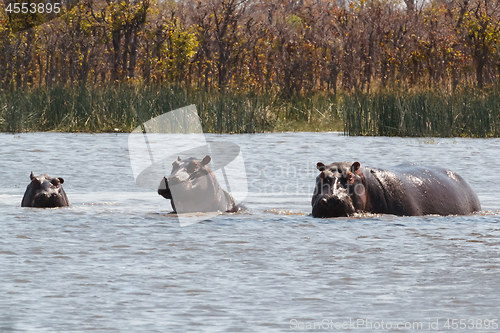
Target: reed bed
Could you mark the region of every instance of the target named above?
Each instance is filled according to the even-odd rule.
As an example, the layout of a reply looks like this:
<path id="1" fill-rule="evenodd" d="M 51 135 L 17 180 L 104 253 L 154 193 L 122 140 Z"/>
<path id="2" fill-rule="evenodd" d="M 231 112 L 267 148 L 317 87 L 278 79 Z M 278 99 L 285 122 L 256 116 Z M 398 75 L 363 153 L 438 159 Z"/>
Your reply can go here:
<path id="1" fill-rule="evenodd" d="M 344 132 L 351 135 L 392 136 L 417 137 L 431 136 L 436 137 L 500 137 L 500 89 L 493 89 L 486 91 L 470 88 L 464 88 L 454 93 L 448 93 L 437 90 L 415 91 L 389 91 L 372 94 L 356 94 L 343 97 L 342 108 L 345 124 Z"/>
<path id="2" fill-rule="evenodd" d="M 80 132 L 129 132 L 148 120 L 169 111 L 191 104 L 196 105 L 204 131 L 215 133 L 252 133 L 291 130 L 300 130 L 304 127 L 308 130 L 342 130 L 342 123 L 331 98 L 319 95 L 285 98 L 277 94 L 266 93 L 258 94 L 250 92 L 210 92 L 186 89 L 175 86 L 114 85 L 105 87 L 69 87 L 37 88 L 25 91 L 13 89 L 0 91 L 0 132 L 47 131 Z"/>
<path id="3" fill-rule="evenodd" d="M 388 90 L 372 93 L 343 93 L 336 95 L 319 92 L 309 95 L 287 97 L 272 93 L 203 91 L 175 86 L 146 86 L 134 84 L 123 84 L 100 87 L 67 87 L 35 88 L 27 90 L 8 89 L 0 91 L 0 132 L 52 131 L 73 132 L 129 132 L 148 120 L 169 111 L 191 104 L 196 105 L 204 131 L 208 133 L 256 133 L 278 131 L 343 131 L 348 135 L 403 136 L 418 137 L 427 136 L 440 137 L 500 137 L 500 89 L 481 90 L 470 88 L 464 88 L 454 93 L 437 90 L 406 91 Z"/>

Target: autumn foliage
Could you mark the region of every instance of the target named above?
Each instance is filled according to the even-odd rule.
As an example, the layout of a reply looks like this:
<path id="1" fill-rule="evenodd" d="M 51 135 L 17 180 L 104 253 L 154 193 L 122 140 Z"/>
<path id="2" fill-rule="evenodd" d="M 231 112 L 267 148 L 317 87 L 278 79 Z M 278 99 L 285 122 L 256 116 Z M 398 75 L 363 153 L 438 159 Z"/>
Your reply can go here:
<path id="1" fill-rule="evenodd" d="M 418 2 L 411 0 L 337 0 L 123 0 L 68 0 L 57 15 L 33 15 L 24 17 L 7 11 L 5 5 L 0 12 L 0 130 L 13 132 L 26 130 L 99 131 L 129 131 L 147 119 L 181 106 L 196 104 L 205 130 L 215 132 L 256 132 L 280 130 L 343 130 L 351 135 L 450 136 L 500 136 L 500 0 L 434 0 Z"/>
<path id="2" fill-rule="evenodd" d="M 21 87 L 78 84 L 100 84 L 114 82 L 173 83 L 192 88 L 227 90 L 277 91 L 283 95 L 304 94 L 316 91 L 369 91 L 391 87 L 438 86 L 453 89 L 461 85 L 483 87 L 497 83 L 500 75 L 500 5 L 498 0 L 462 0 L 456 1 L 434 0 L 417 4 L 412 1 L 378 0 L 374 1 L 358 0 L 347 2 L 319 0 L 196 0 L 174 1 L 140 0 L 136 1 L 84 0 L 63 9 L 63 14 L 47 23 L 16 32 L 12 25 L 14 21 L 3 8 L 0 14 L 0 85 Z"/>

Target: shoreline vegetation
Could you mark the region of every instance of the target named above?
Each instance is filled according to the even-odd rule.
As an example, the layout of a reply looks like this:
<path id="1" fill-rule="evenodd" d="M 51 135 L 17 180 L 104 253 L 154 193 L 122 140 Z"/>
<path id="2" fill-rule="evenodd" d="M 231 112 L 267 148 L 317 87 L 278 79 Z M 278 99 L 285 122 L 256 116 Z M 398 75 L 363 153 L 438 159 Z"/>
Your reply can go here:
<path id="1" fill-rule="evenodd" d="M 258 133 L 278 131 L 342 131 L 343 127 L 336 111 L 336 100 L 330 96 L 319 95 L 284 98 L 276 94 L 265 94 L 246 92 L 209 92 L 193 90 L 190 91 L 178 86 L 162 86 L 121 84 L 102 87 L 59 87 L 48 90 L 43 88 L 24 91 L 15 89 L 0 92 L 0 132 L 56 131 L 67 132 L 130 132 L 146 121 L 162 114 L 195 103 L 204 132 L 209 133 Z"/>
<path id="2" fill-rule="evenodd" d="M 56 131 L 63 132 L 130 132 L 145 121 L 169 111 L 191 104 L 196 104 L 204 132 L 211 133 L 253 133 L 295 131 L 338 131 L 350 135 L 396 136 L 411 137 L 500 137 L 500 89 L 462 89 L 450 94 L 439 90 L 387 91 L 351 94 L 342 93 L 332 94 L 316 93 L 308 96 L 283 97 L 278 94 L 243 92 L 209 92 L 194 90 L 190 91 L 178 86 L 167 86 L 119 84 L 102 87 L 56 87 L 51 89 L 35 88 L 28 90 L 13 89 L 0 91 L 0 132 L 11 132 Z"/>
<path id="3" fill-rule="evenodd" d="M 466 137 L 500 137 L 500 0 L 429 1 L 401 0 L 98 0 L 89 1 L 71 0 L 62 3 L 59 13 L 16 13 L 12 0 L 0 4 L 0 131 L 128 132 L 153 117 L 190 104 L 196 105 L 205 133 L 252 133 L 282 131 L 342 131 L 347 135 Z M 39 8 L 49 8 L 42 0 L 34 0 Z"/>

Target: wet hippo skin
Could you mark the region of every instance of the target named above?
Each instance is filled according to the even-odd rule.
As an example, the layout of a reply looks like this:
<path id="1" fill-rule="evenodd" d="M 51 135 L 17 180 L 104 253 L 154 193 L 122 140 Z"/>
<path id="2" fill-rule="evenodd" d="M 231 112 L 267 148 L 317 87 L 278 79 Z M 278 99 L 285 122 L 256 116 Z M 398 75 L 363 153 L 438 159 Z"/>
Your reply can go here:
<path id="1" fill-rule="evenodd" d="M 475 192 L 465 180 L 453 171 L 435 167 L 426 167 L 414 164 L 405 164 L 397 166 L 391 171 L 368 167 L 362 167 L 359 162 L 338 162 L 327 165 L 320 162 L 316 165 L 320 173 L 316 179 L 316 185 L 312 200 L 312 216 L 317 217 L 333 217 L 348 216 L 358 212 L 389 214 L 404 216 L 416 216 L 433 214 L 442 215 L 465 215 L 481 210 L 481 205 Z"/>
<path id="2" fill-rule="evenodd" d="M 231 195 L 221 187 L 214 174 L 208 166 L 211 160 L 210 156 L 206 155 L 202 160 L 197 159 L 193 157 L 182 160 L 179 156 L 178 160 L 172 163 L 172 171 L 170 176 L 162 178 L 158 188 L 158 194 L 170 200 L 174 212 L 181 213 L 204 212 L 214 212 L 218 211 L 225 212 L 234 212 L 238 210 Z"/>
<path id="3" fill-rule="evenodd" d="M 69 206 L 69 202 L 66 194 L 61 185 L 64 183 L 64 179 L 59 177 L 59 178 L 52 177 L 46 174 L 35 176 L 31 172 L 30 177 L 31 181 L 26 190 L 22 200 L 21 206 L 24 207 L 51 208 Z"/>

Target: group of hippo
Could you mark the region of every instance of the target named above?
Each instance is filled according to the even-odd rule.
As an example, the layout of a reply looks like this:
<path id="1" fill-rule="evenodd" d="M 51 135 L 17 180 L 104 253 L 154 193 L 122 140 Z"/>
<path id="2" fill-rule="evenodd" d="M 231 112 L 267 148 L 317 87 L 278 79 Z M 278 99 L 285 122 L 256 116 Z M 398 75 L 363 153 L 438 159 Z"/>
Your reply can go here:
<path id="1" fill-rule="evenodd" d="M 475 192 L 464 179 L 452 171 L 440 168 L 430 168 L 417 165 L 400 165 L 393 171 L 361 166 L 359 162 L 338 162 L 327 165 L 320 162 L 316 166 L 320 173 L 316 179 L 316 185 L 312 200 L 312 216 L 321 218 L 350 216 L 356 213 L 369 213 L 392 214 L 400 216 L 417 216 L 433 214 L 440 215 L 464 215 L 482 210 L 480 203 Z M 158 194 L 170 200 L 174 212 L 236 212 L 238 208 L 230 194 L 221 187 L 208 165 L 212 159 L 207 155 L 202 159 L 190 158 L 182 160 L 180 157 L 174 162 L 171 174 L 160 181 Z M 69 201 L 62 187 L 65 179 L 52 177 L 45 174 L 35 177 L 32 172 L 30 176 L 31 181 L 27 188 L 21 203 L 21 207 L 60 207 L 69 206 Z"/>

